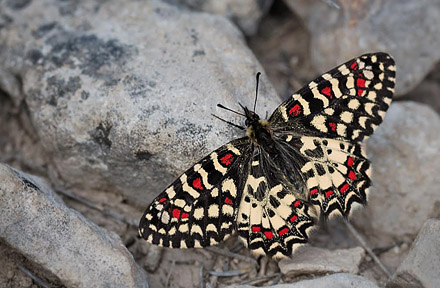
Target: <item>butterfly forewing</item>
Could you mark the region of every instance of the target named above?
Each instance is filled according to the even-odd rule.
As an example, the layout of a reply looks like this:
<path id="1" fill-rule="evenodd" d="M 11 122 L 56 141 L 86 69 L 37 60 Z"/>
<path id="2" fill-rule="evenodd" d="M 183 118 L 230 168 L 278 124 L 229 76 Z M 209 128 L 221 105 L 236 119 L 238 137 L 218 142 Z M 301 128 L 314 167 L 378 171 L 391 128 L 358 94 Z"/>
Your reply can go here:
<path id="1" fill-rule="evenodd" d="M 247 170 L 246 166 L 249 161 L 251 145 L 249 138 L 243 138 L 233 141 L 221 147 L 204 158 L 183 174 L 153 201 L 144 213 L 139 226 L 139 234 L 150 243 L 166 247 L 181 248 L 203 247 L 218 243 L 230 235 L 235 226 L 235 212 L 241 197 L 243 183 L 242 172 Z"/>
<path id="2" fill-rule="evenodd" d="M 271 116 L 269 121 L 274 131 L 290 131 L 304 135 L 332 138 L 338 138 L 357 142 L 372 134 L 374 130 L 382 121 L 386 111 L 390 104 L 394 90 L 395 78 L 395 66 L 394 61 L 388 54 L 382 53 L 364 55 L 349 61 L 317 78 L 292 95 L 292 97 L 278 107 Z"/>

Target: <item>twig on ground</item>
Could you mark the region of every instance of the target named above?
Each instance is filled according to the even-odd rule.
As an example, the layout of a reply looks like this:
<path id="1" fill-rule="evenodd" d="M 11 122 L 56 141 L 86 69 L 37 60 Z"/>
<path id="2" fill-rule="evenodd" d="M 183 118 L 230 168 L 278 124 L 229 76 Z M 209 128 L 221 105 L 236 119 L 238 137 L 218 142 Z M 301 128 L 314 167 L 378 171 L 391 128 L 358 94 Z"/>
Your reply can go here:
<path id="1" fill-rule="evenodd" d="M 18 264 L 17 266 L 20 270 L 34 281 L 38 285 L 45 288 L 50 288 L 50 285 L 45 282 L 38 277 L 26 268 Z"/>
<path id="2" fill-rule="evenodd" d="M 389 279 L 393 276 L 392 275 L 389 271 L 384 265 L 381 261 L 374 253 L 370 247 L 368 246 L 366 242 L 360 234 L 347 219 L 343 219 L 345 224 L 349 230 L 361 245 L 369 255 L 376 263 Z"/>
<path id="3" fill-rule="evenodd" d="M 272 278 L 275 278 L 281 276 L 281 273 L 272 273 L 274 274 L 269 274 L 261 277 L 257 277 L 252 279 L 245 280 L 238 284 L 240 285 L 249 284 L 254 285 L 252 284 L 257 284 L 268 280 Z"/>
<path id="4" fill-rule="evenodd" d="M 98 211 L 107 216 L 109 216 L 115 219 L 127 224 L 131 226 L 137 227 L 139 222 L 129 217 L 112 210 L 105 208 L 100 207 L 96 204 L 93 202 L 78 195 L 72 193 L 60 187 L 56 186 L 54 188 L 56 192 L 57 192 L 63 195 L 84 205 L 88 207 Z"/>
<path id="5" fill-rule="evenodd" d="M 251 263 L 257 266 L 258 266 L 258 262 L 254 259 L 249 257 L 244 256 L 240 254 L 234 253 L 228 250 L 219 248 L 219 247 L 214 246 L 210 246 L 205 248 L 210 251 L 227 257 L 234 258 L 238 259 L 245 262 Z"/>
<path id="6" fill-rule="evenodd" d="M 220 277 L 227 277 L 238 276 L 250 272 L 246 269 L 241 269 L 243 270 L 238 270 L 220 271 L 208 271 L 209 274 Z"/>
<path id="7" fill-rule="evenodd" d="M 339 10 L 341 9 L 339 5 L 335 2 L 332 0 L 321 0 L 330 6 L 335 8 Z"/>
<path id="8" fill-rule="evenodd" d="M 22 156 L 18 155 L 5 155 L 7 156 L 1 158 L 0 161 L 0 162 L 5 163 L 16 161 L 30 170 L 35 171 L 41 174 L 45 174 L 47 170 L 43 167 L 40 165 L 35 164 L 23 158 Z"/>
<path id="9" fill-rule="evenodd" d="M 52 183 L 55 191 L 63 195 L 84 205 L 88 207 L 98 211 L 105 215 L 113 218 L 127 224 L 131 226 L 138 227 L 138 221 L 129 217 L 112 210 L 105 208 L 100 207 L 95 203 L 78 195 L 74 194 L 63 188 L 58 185 L 56 180 L 52 173 L 48 173 L 50 180 Z"/>

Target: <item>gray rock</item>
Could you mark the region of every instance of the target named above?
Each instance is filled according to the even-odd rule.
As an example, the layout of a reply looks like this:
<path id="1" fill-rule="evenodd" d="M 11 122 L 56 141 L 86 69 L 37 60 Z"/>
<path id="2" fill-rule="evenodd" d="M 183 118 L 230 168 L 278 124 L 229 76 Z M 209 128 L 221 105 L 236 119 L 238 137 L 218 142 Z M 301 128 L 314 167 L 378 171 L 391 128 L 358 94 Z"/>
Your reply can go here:
<path id="1" fill-rule="evenodd" d="M 440 138 L 438 134 L 440 130 L 440 117 L 428 106 L 409 101 L 403 102 L 393 102 L 382 124 L 367 142 L 367 154 L 372 163 L 372 176 L 373 186 L 370 191 L 368 205 L 363 209 L 359 209 L 359 215 L 353 218 L 354 224 L 368 236 L 371 245 L 378 245 L 382 247 L 403 241 L 410 243 L 420 228 L 427 219 L 438 215 L 440 200 L 440 194 L 437 189 L 440 185 L 440 179 L 437 174 L 440 169 Z"/>
<path id="2" fill-rule="evenodd" d="M 99 227 L 94 224 L 75 211 L 68 208 L 63 203 L 40 179 L 11 168 L 0 163 L 0 239 L 22 254 L 30 261 L 56 276 L 65 285 L 69 287 L 148 287 L 146 276 L 145 272 L 135 263 L 133 258 L 116 234 Z"/>
<path id="3" fill-rule="evenodd" d="M 399 267 L 386 287 L 389 288 L 400 288 L 420 287 L 429 288 L 440 287 L 440 220 L 436 219 L 429 219 L 422 227 L 409 252 L 407 257 Z"/>
<path id="4" fill-rule="evenodd" d="M 343 272 L 354 274 L 358 273 L 359 267 L 360 264 L 365 255 L 365 251 L 359 247 L 348 249 L 329 250 L 310 246 L 305 246 L 296 251 L 291 258 L 282 259 L 278 264 L 280 269 L 283 274 L 287 274 L 290 276 L 314 274 L 338 273 Z"/>
<path id="5" fill-rule="evenodd" d="M 419 102 L 427 105 L 434 109 L 440 115 L 440 61 L 436 66 L 428 75 L 415 89 L 411 91 L 402 98 L 402 100 L 409 100 Z"/>
<path id="6" fill-rule="evenodd" d="M 131 1 L 122 5 L 117 1 L 94 1 L 72 2 L 46 0 L 32 2 L 23 9 L 15 10 L 8 7 L 0 7 L 12 20 L 10 24 L 3 27 L 0 36 L 0 63 L 2 67 L 0 78 L 13 75 L 22 85 L 20 90 L 13 85 L 6 90 L 13 99 L 25 99 L 36 130 L 46 151 L 52 156 L 50 170 L 68 186 L 84 190 L 98 189 L 122 194 L 132 203 L 143 206 L 150 201 L 178 175 L 206 154 L 240 134 L 232 127 L 212 117 L 209 113 L 215 113 L 224 118 L 241 123 L 245 119 L 215 107 L 219 102 L 235 109 L 239 101 L 248 106 L 252 105 L 255 86 L 255 73 L 263 70 L 247 46 L 240 31 L 223 17 L 202 13 L 196 13 L 159 1 Z M 263 77 L 257 109 L 264 117 L 265 111 L 272 111 L 280 102 L 269 82 Z"/>
<path id="7" fill-rule="evenodd" d="M 378 288 L 378 286 L 372 282 L 360 276 L 349 274 L 341 273 L 326 276 L 308 280 L 303 280 L 298 282 L 286 284 L 281 284 L 270 286 L 266 286 L 272 288 L 354 288 L 352 287 L 361 288 Z M 227 288 L 250 288 L 255 287 L 248 285 L 232 285 Z"/>
<path id="8" fill-rule="evenodd" d="M 440 44 L 440 16 L 440 1 L 436 0 L 407 1 L 363 0 L 359 1 L 343 0 L 336 1 L 342 6 L 340 10 L 332 8 L 324 1 L 318 0 L 308 1 L 284 0 L 303 20 L 311 33 L 311 56 L 315 66 L 325 70 L 330 69 L 342 62 L 367 52 L 382 51 L 390 53 L 396 59 L 397 68 L 396 95 L 404 94 L 416 86 L 434 66 L 440 58 L 440 52 L 437 48 Z"/>
<path id="9" fill-rule="evenodd" d="M 273 0 L 242 0 L 238 1 L 234 0 L 225 0 L 221 1 L 213 0 L 172 0 L 174 1 L 190 7 L 192 9 L 225 16 L 234 22 L 247 36 L 253 35 L 257 32 L 258 26 L 261 19 L 267 12 L 272 4 Z"/>

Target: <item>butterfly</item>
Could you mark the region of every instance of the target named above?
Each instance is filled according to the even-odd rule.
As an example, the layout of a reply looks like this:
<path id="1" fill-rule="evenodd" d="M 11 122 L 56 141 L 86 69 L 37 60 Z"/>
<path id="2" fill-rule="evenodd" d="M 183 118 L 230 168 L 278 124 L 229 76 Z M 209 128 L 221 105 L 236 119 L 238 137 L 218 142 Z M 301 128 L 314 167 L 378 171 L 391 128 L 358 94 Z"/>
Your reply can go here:
<path id="1" fill-rule="evenodd" d="M 392 100 L 395 82 L 395 63 L 389 54 L 379 52 L 365 55 L 353 59 L 322 75 L 299 90 L 279 106 L 267 120 L 262 120 L 254 111 L 242 106 L 245 118 L 246 135 L 222 146 L 205 157 L 184 173 L 153 200 L 140 220 L 139 235 L 149 242 L 160 246 L 176 248 L 197 248 L 216 244 L 224 240 L 236 231 L 247 247 L 256 254 L 278 257 L 290 256 L 297 247 L 307 242 L 310 233 L 319 217 L 329 217 L 337 214 L 348 217 L 355 207 L 366 204 L 370 180 L 369 162 L 361 142 L 369 136 L 382 121 Z"/>

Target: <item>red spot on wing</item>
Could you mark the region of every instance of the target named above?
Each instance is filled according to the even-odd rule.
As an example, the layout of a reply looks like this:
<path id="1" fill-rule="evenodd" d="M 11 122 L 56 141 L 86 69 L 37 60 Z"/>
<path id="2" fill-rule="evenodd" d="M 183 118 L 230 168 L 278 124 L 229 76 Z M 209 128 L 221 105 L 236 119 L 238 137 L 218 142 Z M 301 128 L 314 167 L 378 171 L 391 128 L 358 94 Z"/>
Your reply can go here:
<path id="1" fill-rule="evenodd" d="M 332 122 L 330 122 L 329 125 L 332 131 L 336 131 L 336 123 Z"/>
<path id="2" fill-rule="evenodd" d="M 312 196 L 318 192 L 318 190 L 316 187 L 315 189 L 311 189 L 310 191 L 310 195 Z"/>
<path id="3" fill-rule="evenodd" d="M 269 231 L 265 231 L 267 232 L 264 232 L 264 234 L 267 239 L 271 239 L 273 237 L 273 233 Z"/>
<path id="4" fill-rule="evenodd" d="M 201 178 L 196 178 L 195 181 L 194 179 L 192 184 L 195 189 L 202 190 L 204 189 L 201 182 Z"/>
<path id="5" fill-rule="evenodd" d="M 339 190 L 342 195 L 344 193 L 348 190 L 349 186 L 346 182 Z"/>
<path id="6" fill-rule="evenodd" d="M 172 214 L 173 217 L 175 218 L 179 218 L 181 211 L 178 209 L 173 209 Z"/>
<path id="7" fill-rule="evenodd" d="M 323 93 L 323 94 L 329 97 L 330 97 L 330 99 L 332 98 L 331 93 L 331 89 L 329 86 L 324 88 L 320 91 Z"/>
<path id="8" fill-rule="evenodd" d="M 221 158 L 220 157 L 220 162 L 224 165 L 228 166 L 232 164 L 234 160 L 234 158 L 232 154 L 229 153 L 225 155 Z"/>
<path id="9" fill-rule="evenodd" d="M 356 85 L 360 88 L 365 88 L 365 79 L 362 78 L 358 78 L 356 82 Z"/>
<path id="10" fill-rule="evenodd" d="M 296 217 L 298 216 L 294 215 L 290 218 L 290 222 L 294 223 L 293 222 L 298 218 Z"/>
<path id="11" fill-rule="evenodd" d="M 359 89 L 361 88 L 365 88 L 365 79 L 359 78 L 356 81 L 356 86 L 358 87 L 358 91 L 357 92 L 358 96 L 361 96 L 364 91 L 363 89 Z M 358 74 L 361 76 L 362 76 L 362 74 Z"/>
<path id="12" fill-rule="evenodd" d="M 348 157 L 347 162 L 347 164 L 350 168 L 351 166 L 352 168 L 354 161 L 352 157 Z"/>
<path id="13" fill-rule="evenodd" d="M 356 179 L 356 175 L 355 174 L 351 169 L 348 175 L 348 176 L 351 180 L 355 180 Z"/>
<path id="14" fill-rule="evenodd" d="M 277 233 L 281 236 L 289 232 L 289 229 L 288 228 L 284 228 Z"/>
<path id="15" fill-rule="evenodd" d="M 252 226 L 252 232 L 260 232 L 261 231 L 261 227 L 259 226 Z"/>
<path id="16" fill-rule="evenodd" d="M 166 201 L 167 200 L 164 196 L 164 198 L 161 198 L 159 201 L 159 203 L 162 203 Z"/>
<path id="17" fill-rule="evenodd" d="M 329 192 L 328 190 L 325 194 L 325 195 L 327 198 L 331 196 L 334 192 L 331 190 Z"/>
<path id="18" fill-rule="evenodd" d="M 300 200 L 296 200 L 294 203 L 294 207 L 298 207 L 300 204 L 301 203 Z"/>
<path id="19" fill-rule="evenodd" d="M 356 61 L 352 63 L 350 67 L 352 70 L 357 70 L 358 69 L 358 65 Z"/>
<path id="20" fill-rule="evenodd" d="M 233 201 L 229 198 L 227 196 L 224 202 L 227 204 L 232 205 L 233 203 Z"/>
<path id="21" fill-rule="evenodd" d="M 181 214 L 181 218 L 183 219 L 184 218 L 188 218 L 189 216 L 189 214 L 184 212 Z"/>
<path id="22" fill-rule="evenodd" d="M 290 109 L 288 113 L 292 116 L 294 117 L 300 115 L 301 113 L 301 106 L 298 104 L 295 105 Z"/>

